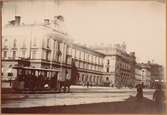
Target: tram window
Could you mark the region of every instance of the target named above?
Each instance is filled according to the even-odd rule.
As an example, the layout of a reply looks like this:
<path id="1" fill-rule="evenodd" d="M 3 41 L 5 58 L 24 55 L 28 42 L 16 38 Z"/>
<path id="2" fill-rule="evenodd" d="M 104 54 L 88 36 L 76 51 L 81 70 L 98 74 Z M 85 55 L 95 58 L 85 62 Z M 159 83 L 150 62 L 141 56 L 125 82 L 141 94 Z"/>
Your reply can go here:
<path id="1" fill-rule="evenodd" d="M 13 76 L 13 73 L 8 73 L 8 76 Z"/>
<path id="2" fill-rule="evenodd" d="M 22 74 L 22 70 L 20 69 L 18 69 L 18 74 L 21 75 Z"/>
<path id="3" fill-rule="evenodd" d="M 31 71 L 29 70 L 27 70 L 29 75 L 31 75 Z"/>
<path id="4" fill-rule="evenodd" d="M 35 71 L 35 76 L 38 76 L 38 71 Z"/>
<path id="5" fill-rule="evenodd" d="M 27 70 L 25 70 L 25 75 L 28 75 L 29 73 L 29 71 Z"/>

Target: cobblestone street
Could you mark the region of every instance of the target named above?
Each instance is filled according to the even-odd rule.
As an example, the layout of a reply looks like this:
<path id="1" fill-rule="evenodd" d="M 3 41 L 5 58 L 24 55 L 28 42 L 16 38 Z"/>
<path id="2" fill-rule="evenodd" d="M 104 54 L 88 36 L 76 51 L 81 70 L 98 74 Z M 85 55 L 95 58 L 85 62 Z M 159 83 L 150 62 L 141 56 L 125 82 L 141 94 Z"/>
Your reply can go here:
<path id="1" fill-rule="evenodd" d="M 108 87 L 90 87 L 90 88 L 79 86 L 73 86 L 71 90 L 71 93 L 66 93 L 48 94 L 4 94 L 3 93 L 2 98 L 4 98 L 2 102 L 2 107 L 13 108 L 18 108 L 33 107 L 48 106 L 67 105 L 73 105 L 86 104 L 93 103 L 108 102 L 112 102 L 123 101 L 129 97 L 130 96 L 135 96 L 136 94 L 136 89 L 132 89 L 126 88 L 120 89 Z M 149 89 L 145 89 L 144 92 L 144 96 L 150 99 L 152 99 L 153 92 L 154 90 Z"/>

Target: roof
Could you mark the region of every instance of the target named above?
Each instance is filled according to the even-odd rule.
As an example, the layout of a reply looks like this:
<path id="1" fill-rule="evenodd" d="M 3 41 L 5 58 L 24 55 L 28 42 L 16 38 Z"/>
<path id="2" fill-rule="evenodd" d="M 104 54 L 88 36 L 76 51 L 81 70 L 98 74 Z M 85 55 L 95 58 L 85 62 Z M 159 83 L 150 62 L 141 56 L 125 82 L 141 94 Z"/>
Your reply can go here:
<path id="1" fill-rule="evenodd" d="M 60 31 L 56 28 L 54 28 L 54 27 L 50 25 L 38 24 L 22 24 L 18 25 L 8 25 L 4 26 L 3 30 L 2 31 L 2 35 L 5 36 L 23 36 L 30 37 L 43 36 L 48 35 L 52 37 L 53 39 L 66 42 L 69 42 L 70 40 L 67 33 L 64 33 Z"/>

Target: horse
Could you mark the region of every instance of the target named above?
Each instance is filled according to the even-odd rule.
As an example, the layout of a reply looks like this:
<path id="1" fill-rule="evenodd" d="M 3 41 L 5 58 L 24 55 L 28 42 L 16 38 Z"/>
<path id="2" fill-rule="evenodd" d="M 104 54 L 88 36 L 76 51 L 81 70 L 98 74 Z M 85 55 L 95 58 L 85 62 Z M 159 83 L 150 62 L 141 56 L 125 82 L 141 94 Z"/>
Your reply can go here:
<path id="1" fill-rule="evenodd" d="M 63 81 L 59 81 L 59 87 L 60 85 L 59 90 L 60 93 L 63 86 L 63 92 L 66 92 L 66 88 L 68 88 L 67 92 L 70 92 L 70 87 L 72 84 L 71 80 L 67 80 Z"/>

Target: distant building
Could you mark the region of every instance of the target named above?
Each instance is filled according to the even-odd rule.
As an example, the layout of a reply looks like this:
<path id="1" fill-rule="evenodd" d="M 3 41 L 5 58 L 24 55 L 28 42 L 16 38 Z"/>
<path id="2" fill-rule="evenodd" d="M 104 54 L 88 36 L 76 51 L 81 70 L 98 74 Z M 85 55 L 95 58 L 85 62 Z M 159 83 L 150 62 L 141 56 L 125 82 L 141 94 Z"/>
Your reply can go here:
<path id="1" fill-rule="evenodd" d="M 158 64 L 153 63 L 152 64 L 149 60 L 148 63 L 140 63 L 136 64 L 135 72 L 136 84 L 141 83 L 145 83 L 143 84 L 147 87 L 154 88 L 157 83 L 161 83 L 165 81 L 164 78 L 164 73 L 163 66 L 162 66 Z"/>
<path id="2" fill-rule="evenodd" d="M 156 87 L 154 86 L 158 83 L 162 83 L 161 84 L 165 83 L 164 68 L 163 66 L 155 63 L 151 63 L 149 60 L 147 64 L 150 66 L 151 78 L 150 77 L 151 83 L 151 85 L 150 83 L 151 87 Z"/>
<path id="3" fill-rule="evenodd" d="M 151 81 L 150 83 L 151 77 L 150 79 L 151 75 L 150 66 L 146 64 L 142 63 L 139 65 L 142 67 L 141 72 L 142 70 L 141 76 L 142 74 L 142 84 L 143 82 L 145 87 L 150 87 L 150 85 Z"/>
<path id="4" fill-rule="evenodd" d="M 110 45 L 110 46 L 97 47 L 93 49 L 104 54 L 105 55 L 104 60 L 104 81 L 109 80 L 111 85 L 118 87 L 133 87 L 135 84 L 135 68 L 136 60 L 135 53 L 133 52 L 127 53 L 126 48 L 126 46 L 124 42 L 122 45 L 118 44 L 116 44 L 113 46 Z"/>
<path id="5" fill-rule="evenodd" d="M 135 85 L 140 84 L 143 82 L 142 79 L 142 67 L 138 64 L 136 64 L 135 69 Z"/>

